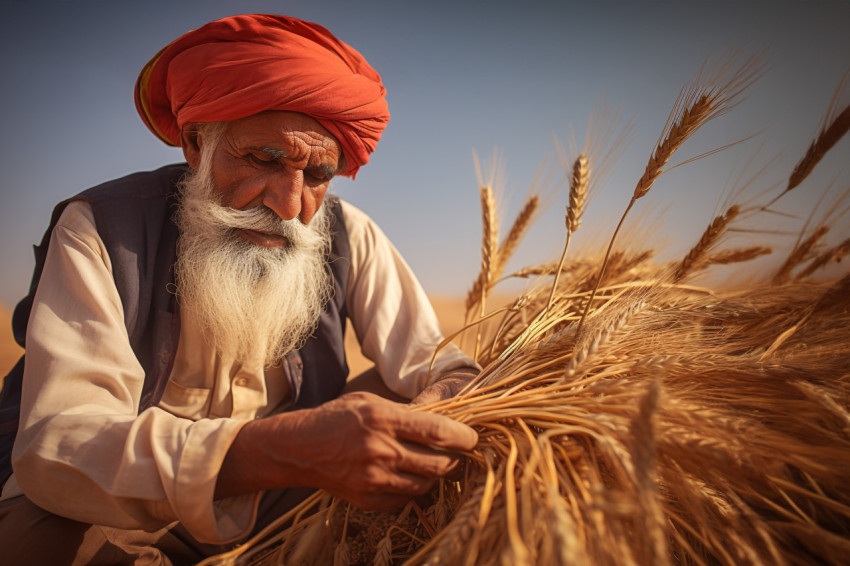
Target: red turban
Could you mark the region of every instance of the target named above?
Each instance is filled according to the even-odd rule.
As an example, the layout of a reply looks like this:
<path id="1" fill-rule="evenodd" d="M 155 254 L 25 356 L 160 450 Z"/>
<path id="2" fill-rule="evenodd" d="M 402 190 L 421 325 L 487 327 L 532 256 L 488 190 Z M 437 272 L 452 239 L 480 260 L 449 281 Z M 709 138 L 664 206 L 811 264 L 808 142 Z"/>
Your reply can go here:
<path id="1" fill-rule="evenodd" d="M 215 21 L 185 34 L 165 47 L 142 69 L 135 88 L 136 108 L 150 130 L 168 145 L 181 146 L 181 129 L 186 123 L 226 121 L 242 118 L 267 110 L 285 110 L 303 113 L 315 119 L 331 133 L 342 146 L 346 168 L 341 174 L 353 177 L 374 150 L 389 119 L 384 87 L 378 74 L 357 51 L 336 38 L 325 28 L 313 23 L 278 15 L 238 15 Z"/>

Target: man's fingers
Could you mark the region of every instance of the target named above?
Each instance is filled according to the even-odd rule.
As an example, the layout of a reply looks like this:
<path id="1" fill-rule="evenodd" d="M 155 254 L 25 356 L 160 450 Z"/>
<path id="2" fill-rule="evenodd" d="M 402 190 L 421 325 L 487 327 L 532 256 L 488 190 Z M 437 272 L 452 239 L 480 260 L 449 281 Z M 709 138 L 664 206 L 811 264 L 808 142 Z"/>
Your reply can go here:
<path id="1" fill-rule="evenodd" d="M 427 387 L 417 396 L 410 403 L 410 405 L 423 405 L 451 398 L 455 396 L 467 385 L 474 379 L 478 372 L 471 368 L 458 371 L 440 379 L 440 380 Z"/>
<path id="2" fill-rule="evenodd" d="M 451 450 L 469 451 L 475 447 L 478 441 L 478 436 L 474 429 L 445 416 L 429 413 L 422 413 L 410 411 L 399 412 L 398 420 L 395 424 L 395 429 L 399 438 L 418 443 Z"/>
<path id="3" fill-rule="evenodd" d="M 457 453 L 431 448 L 420 444 L 408 443 L 403 443 L 404 450 L 402 457 L 397 466 L 398 470 L 433 478 L 445 476 L 456 468 L 461 459 Z"/>
<path id="4" fill-rule="evenodd" d="M 411 498 L 428 492 L 439 477 L 445 476 L 457 468 L 461 457 L 457 452 L 473 450 L 477 443 L 477 433 L 471 428 L 443 415 L 413 411 L 404 405 L 381 399 L 367 393 L 350 393 L 315 410 L 306 421 L 317 433 L 312 436 L 324 439 L 324 449 L 317 450 L 310 469 L 319 471 L 318 475 L 306 479 L 355 504 L 372 508 L 395 507 L 402 497 Z M 345 422 L 347 426 L 339 427 L 338 422 Z"/>
<path id="5" fill-rule="evenodd" d="M 396 471 L 388 480 L 384 490 L 385 493 L 403 494 L 410 495 L 420 495 L 428 492 L 436 481 L 436 477 L 429 477 L 415 473 L 410 473 L 403 471 Z"/>

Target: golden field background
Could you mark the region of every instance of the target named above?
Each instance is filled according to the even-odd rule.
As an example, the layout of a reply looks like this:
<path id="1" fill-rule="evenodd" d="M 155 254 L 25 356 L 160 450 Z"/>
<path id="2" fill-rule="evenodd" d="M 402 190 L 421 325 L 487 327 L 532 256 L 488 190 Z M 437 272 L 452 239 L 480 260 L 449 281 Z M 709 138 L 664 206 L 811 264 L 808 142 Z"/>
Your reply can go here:
<path id="1" fill-rule="evenodd" d="M 11 328 L 11 309 L 0 303 L 0 381 L 17 361 L 23 350 L 14 341 Z"/>
<path id="2" fill-rule="evenodd" d="M 17 361 L 23 351 L 14 341 L 11 329 L 11 309 L 4 305 L 0 304 L 0 381 Z M 431 297 L 431 301 L 439 318 L 442 330 L 447 335 L 461 328 L 463 321 L 464 299 L 449 297 Z M 373 365 L 360 353 L 354 332 L 349 328 L 346 334 L 346 349 L 348 357 L 351 375 L 355 376 Z"/>

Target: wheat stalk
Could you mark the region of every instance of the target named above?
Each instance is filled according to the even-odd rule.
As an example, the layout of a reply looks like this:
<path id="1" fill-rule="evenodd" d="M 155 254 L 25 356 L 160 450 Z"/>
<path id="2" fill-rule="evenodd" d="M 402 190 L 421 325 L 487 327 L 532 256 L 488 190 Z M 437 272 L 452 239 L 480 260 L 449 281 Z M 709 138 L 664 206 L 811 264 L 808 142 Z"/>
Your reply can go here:
<path id="1" fill-rule="evenodd" d="M 655 451 L 657 447 L 655 424 L 658 409 L 661 386 L 658 380 L 654 380 L 649 383 L 646 394 L 639 400 L 638 413 L 630 424 L 634 439 L 632 450 L 639 504 L 650 543 L 643 563 L 662 564 L 669 563 L 668 554 L 668 547 L 665 537 L 665 522 L 662 509 L 655 489 L 657 480 Z"/>

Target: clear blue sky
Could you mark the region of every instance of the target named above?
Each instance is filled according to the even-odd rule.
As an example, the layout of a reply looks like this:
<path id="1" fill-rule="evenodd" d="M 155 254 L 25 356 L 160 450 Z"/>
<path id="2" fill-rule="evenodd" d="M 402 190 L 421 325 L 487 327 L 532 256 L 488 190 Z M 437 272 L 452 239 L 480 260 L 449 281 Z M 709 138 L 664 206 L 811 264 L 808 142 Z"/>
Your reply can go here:
<path id="1" fill-rule="evenodd" d="M 555 165 L 553 135 L 567 141 L 571 125 L 581 140 L 590 109 L 601 94 L 638 122 L 637 133 L 614 176 L 588 212 L 585 232 L 609 233 L 643 169 L 677 93 L 706 57 L 736 46 L 746 52 L 767 48 L 768 73 L 750 90 L 747 100 L 730 114 L 713 123 L 682 148 L 680 159 L 761 131 L 760 137 L 721 155 L 679 169 L 662 178 L 642 207 L 669 208 L 660 228 L 677 249 L 687 249 L 710 220 L 733 171 L 762 146 L 761 158 L 779 157 L 761 182 L 762 188 L 785 177 L 809 143 L 842 73 L 850 67 L 850 2 L 846 0 L 701 2 L 441 1 L 176 1 L 1 1 L 0 70 L 3 78 L 0 225 L 0 302 L 12 306 L 26 291 L 32 267 L 31 245 L 39 240 L 54 203 L 87 187 L 127 173 L 181 160 L 180 151 L 160 144 L 143 126 L 133 107 L 132 88 L 139 69 L 162 46 L 189 29 L 233 13 L 280 12 L 320 23 L 360 51 L 384 77 L 392 119 L 377 152 L 355 181 L 335 181 L 334 190 L 372 215 L 397 245 L 431 294 L 461 294 L 468 288 L 478 268 L 480 220 L 472 150 L 487 158 L 499 149 L 507 172 L 505 206 L 515 212 L 544 156 Z M 554 196 L 515 265 L 555 259 L 562 247 L 564 192 Z M 822 167 L 822 178 L 799 190 L 790 202 L 804 217 L 825 182 L 836 178 L 847 187 L 850 140 L 845 139 Z"/>

